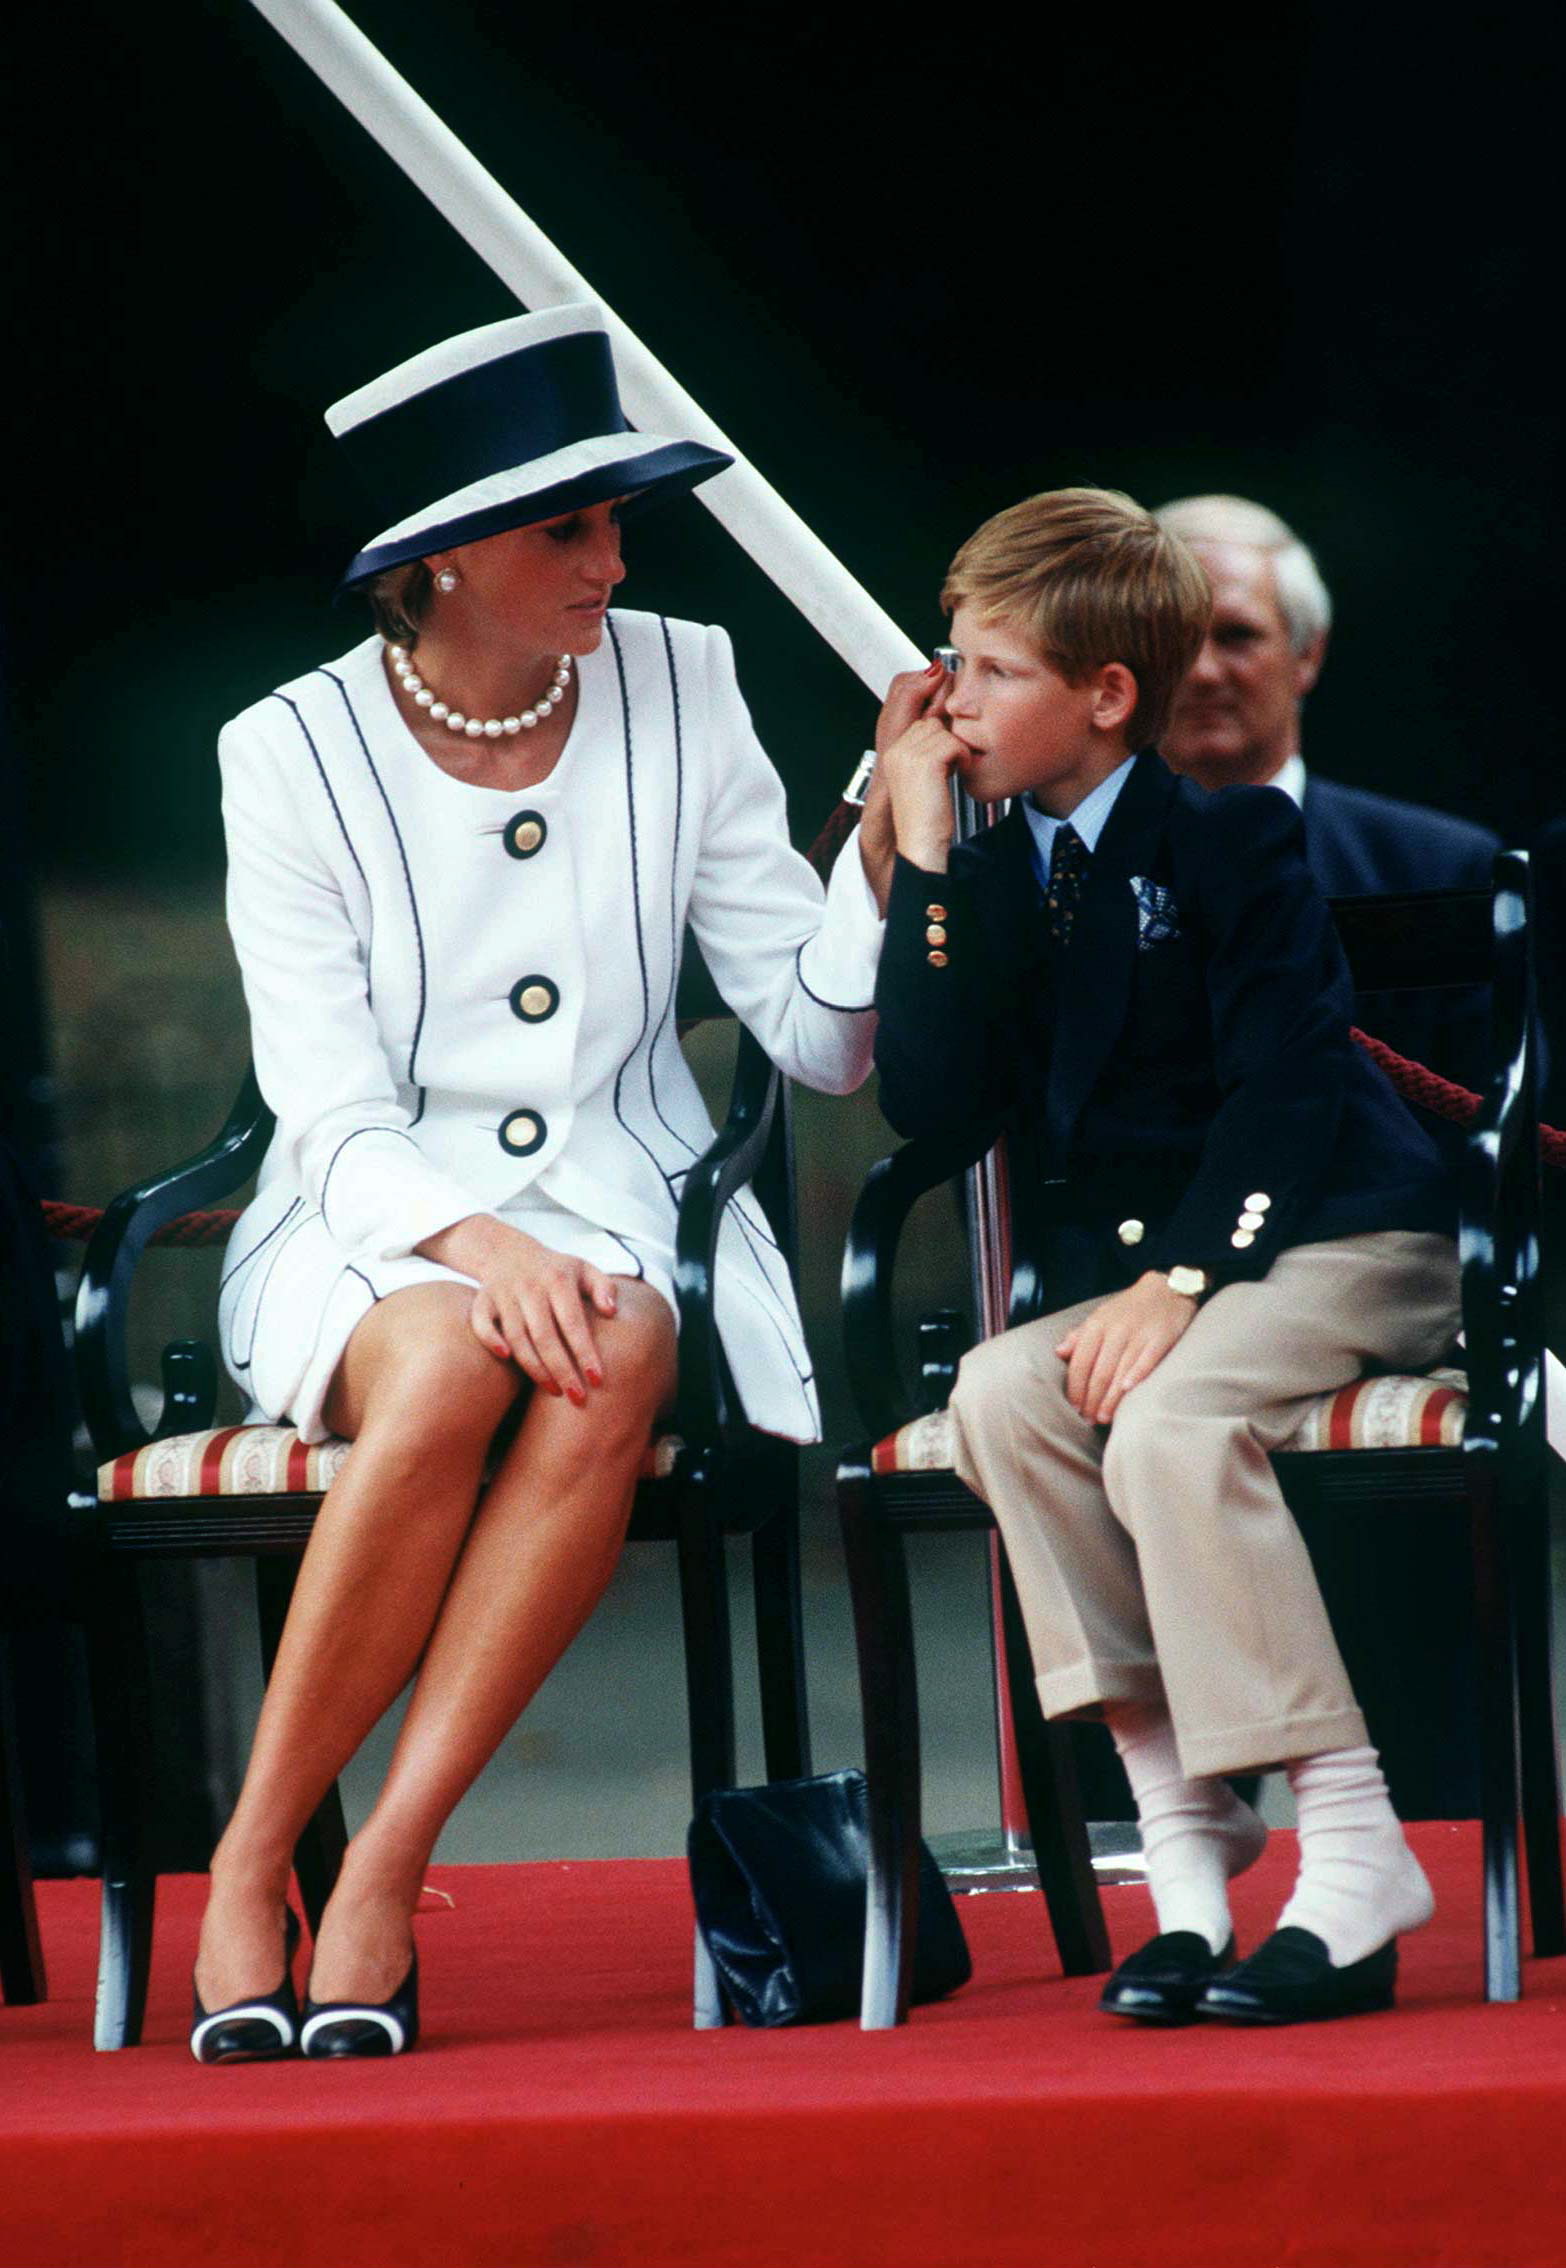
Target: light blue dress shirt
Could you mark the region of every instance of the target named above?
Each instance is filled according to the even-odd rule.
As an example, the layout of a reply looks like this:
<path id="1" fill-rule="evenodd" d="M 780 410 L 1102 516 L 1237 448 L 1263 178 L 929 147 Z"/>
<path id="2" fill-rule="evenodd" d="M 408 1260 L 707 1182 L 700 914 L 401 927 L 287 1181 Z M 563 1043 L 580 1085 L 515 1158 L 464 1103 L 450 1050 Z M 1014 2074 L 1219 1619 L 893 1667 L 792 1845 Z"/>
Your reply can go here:
<path id="1" fill-rule="evenodd" d="M 1056 834 L 1062 825 L 1070 824 L 1090 854 L 1095 851 L 1102 831 L 1136 760 L 1133 754 L 1093 789 L 1064 820 L 1040 811 L 1031 794 L 1023 797 L 1023 809 L 1030 832 L 1033 866 L 1042 889 L 1047 890 Z"/>

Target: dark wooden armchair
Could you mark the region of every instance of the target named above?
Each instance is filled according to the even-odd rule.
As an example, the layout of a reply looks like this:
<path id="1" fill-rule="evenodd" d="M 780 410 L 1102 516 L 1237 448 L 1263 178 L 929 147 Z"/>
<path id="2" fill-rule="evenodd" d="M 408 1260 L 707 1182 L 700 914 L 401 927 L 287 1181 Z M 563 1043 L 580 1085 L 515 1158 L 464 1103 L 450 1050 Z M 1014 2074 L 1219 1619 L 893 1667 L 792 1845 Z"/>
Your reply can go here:
<path id="1" fill-rule="evenodd" d="M 1539 1247 L 1539 1173 L 1527 858 L 1511 852 L 1496 859 L 1494 890 L 1337 901 L 1333 909 L 1358 991 L 1400 991 L 1488 985 L 1492 1000 L 1492 1077 L 1465 1147 L 1460 1186 L 1464 1371 L 1423 1380 L 1374 1380 L 1327 1397 L 1274 1465 L 1319 1566 L 1354 1548 L 1352 1528 L 1409 1503 L 1455 1516 L 1470 1545 L 1483 1851 L 1486 1997 L 1515 2000 L 1520 1991 L 1518 1812 L 1524 1829 L 1535 1953 L 1565 1952 L 1557 1740 L 1550 1672 L 1551 1636 Z M 993 1528 L 991 1514 L 951 1471 L 950 1434 L 941 1391 L 912 1395 L 900 1379 L 892 1319 L 892 1285 L 899 1234 L 916 1200 L 969 1166 L 985 1149 L 913 1141 L 871 1170 L 853 1217 L 843 1267 L 849 1377 L 868 1440 L 843 1455 L 838 1486 L 859 1653 L 870 1799 L 870 1871 L 863 2023 L 877 2029 L 905 2019 L 921 1816 L 918 1705 L 903 1537 L 927 1528 Z M 1004 1577 L 1004 1623 L 1016 1743 L 1039 1876 L 1063 1969 L 1070 1975 L 1107 1968 L 1109 1956 L 1066 1730 L 1041 1719 L 1014 1591 Z M 1050 1311 L 1022 1209 L 1013 1261 L 1011 1322 Z M 1378 1709 L 1359 1679 L 1385 1661 L 1398 1601 L 1376 1601 L 1373 1646 L 1345 1647 L 1376 1738 Z M 1340 1628 L 1352 1604 L 1327 1581 L 1326 1602 Z M 944 1368 L 949 1389 L 960 1341 Z"/>
<path id="2" fill-rule="evenodd" d="M 154 1231 L 177 1216 L 227 1197 L 249 1178 L 265 1151 L 274 1122 L 249 1076 L 220 1136 L 198 1156 L 116 1198 L 87 1248 L 78 1300 L 77 1357 L 82 1402 L 99 1466 L 97 1495 L 77 1502 L 97 1541 L 90 1641 L 102 1801 L 103 1911 L 95 2043 L 105 2049 L 138 2041 L 146 1994 L 156 1882 L 149 1842 L 147 1670 L 137 1571 L 150 1557 L 236 1555 L 255 1561 L 263 1667 L 269 1672 L 318 1503 L 346 1445 L 305 1446 L 279 1428 L 213 1429 L 216 1365 L 206 1346 L 182 1340 L 165 1351 L 163 1412 L 150 1432 L 139 1420 L 131 1393 L 125 1327 L 135 1267 Z M 673 1542 L 678 1547 L 694 1799 L 735 1778 L 735 1709 L 725 1538 L 745 1533 L 752 1541 L 764 1751 L 769 1775 L 785 1779 L 810 1770 L 798 1571 L 797 1450 L 747 1425 L 729 1381 L 714 1318 L 714 1266 L 722 1212 L 741 1183 L 750 1179 L 791 1267 L 795 1248 L 790 1111 L 786 1086 L 752 1037 L 741 1029 L 729 1114 L 714 1143 L 686 1177 L 677 1229 L 676 1288 L 681 1320 L 678 1397 L 671 1431 L 651 1441 L 629 1533 L 632 1540 Z M 334 1789 L 312 1822 L 295 1855 L 299 1888 L 313 1928 L 330 1893 L 345 1842 L 341 1805 Z M 695 2006 L 698 2025 L 726 2020 L 717 1982 L 698 1943 Z"/>

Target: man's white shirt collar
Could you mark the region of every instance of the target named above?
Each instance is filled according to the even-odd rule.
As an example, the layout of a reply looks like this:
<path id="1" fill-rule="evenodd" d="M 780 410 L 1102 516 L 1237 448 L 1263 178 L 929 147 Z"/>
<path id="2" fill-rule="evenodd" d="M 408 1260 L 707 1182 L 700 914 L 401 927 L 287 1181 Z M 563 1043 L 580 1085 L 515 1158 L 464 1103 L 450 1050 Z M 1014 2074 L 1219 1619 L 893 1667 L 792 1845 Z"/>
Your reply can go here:
<path id="1" fill-rule="evenodd" d="M 1279 770 L 1265 783 L 1283 791 L 1302 809 L 1306 783 L 1306 768 L 1302 757 L 1297 752 L 1288 758 Z"/>

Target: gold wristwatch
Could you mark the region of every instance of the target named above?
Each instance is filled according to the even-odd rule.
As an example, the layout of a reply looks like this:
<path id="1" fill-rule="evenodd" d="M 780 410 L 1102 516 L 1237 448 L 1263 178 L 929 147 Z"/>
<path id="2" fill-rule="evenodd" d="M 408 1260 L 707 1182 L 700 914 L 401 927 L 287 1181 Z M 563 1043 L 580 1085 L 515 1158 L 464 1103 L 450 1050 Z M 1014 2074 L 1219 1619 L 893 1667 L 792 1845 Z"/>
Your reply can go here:
<path id="1" fill-rule="evenodd" d="M 1212 1277 L 1206 1270 L 1177 1264 L 1168 1270 L 1165 1279 L 1170 1289 L 1176 1293 L 1199 1301 L 1212 1290 Z"/>

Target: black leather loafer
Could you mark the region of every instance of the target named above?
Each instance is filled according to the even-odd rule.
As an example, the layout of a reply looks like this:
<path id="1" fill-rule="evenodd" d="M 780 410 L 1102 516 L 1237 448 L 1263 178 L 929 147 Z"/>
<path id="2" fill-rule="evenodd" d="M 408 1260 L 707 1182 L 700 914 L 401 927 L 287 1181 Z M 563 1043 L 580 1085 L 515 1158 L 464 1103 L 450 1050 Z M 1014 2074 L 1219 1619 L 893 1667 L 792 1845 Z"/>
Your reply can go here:
<path id="1" fill-rule="evenodd" d="M 1245 2025 L 1276 2025 L 1326 2020 L 1393 2007 L 1398 1958 L 1395 1938 L 1357 1962 L 1341 1968 L 1333 1967 L 1325 1943 L 1314 1933 L 1291 1925 L 1274 1932 L 1247 1961 L 1206 1987 L 1195 2011 L 1200 2018 Z"/>
<path id="2" fill-rule="evenodd" d="M 1104 2012 L 1166 2027 L 1194 2022 L 1198 2003 L 1209 1983 L 1236 1961 L 1233 1937 L 1216 1956 L 1200 1932 L 1174 1931 L 1157 1935 L 1113 1970 L 1098 2003 Z"/>

